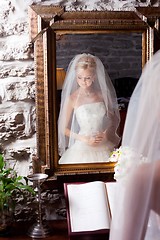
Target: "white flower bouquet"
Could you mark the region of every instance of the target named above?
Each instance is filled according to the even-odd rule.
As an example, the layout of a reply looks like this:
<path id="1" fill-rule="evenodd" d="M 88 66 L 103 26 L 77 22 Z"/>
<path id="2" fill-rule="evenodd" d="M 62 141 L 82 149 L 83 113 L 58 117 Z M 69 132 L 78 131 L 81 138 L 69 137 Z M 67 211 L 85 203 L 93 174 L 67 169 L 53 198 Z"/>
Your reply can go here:
<path id="1" fill-rule="evenodd" d="M 137 153 L 132 149 L 126 146 L 121 146 L 121 147 L 113 151 L 109 159 L 109 161 L 115 162 L 115 164 L 114 171 L 115 169 L 114 179 L 117 181 L 123 178 L 129 173 L 131 172 L 132 168 L 142 163 L 142 162 L 146 162 L 147 159 L 144 156 L 140 155 Z M 139 159 L 139 161 L 136 160 Z"/>

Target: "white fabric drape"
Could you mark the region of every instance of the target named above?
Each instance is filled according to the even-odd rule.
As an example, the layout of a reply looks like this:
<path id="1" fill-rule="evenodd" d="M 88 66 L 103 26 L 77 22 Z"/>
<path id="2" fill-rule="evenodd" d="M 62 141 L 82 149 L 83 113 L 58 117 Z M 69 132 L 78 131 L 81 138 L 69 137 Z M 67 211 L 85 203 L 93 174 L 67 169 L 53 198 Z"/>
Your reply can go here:
<path id="1" fill-rule="evenodd" d="M 130 100 L 122 141 L 122 146 L 128 146 L 136 152 L 136 157 L 132 163 L 130 172 L 128 172 L 124 179 L 118 181 L 116 213 L 113 217 L 110 233 L 110 240 L 156 240 L 160 239 L 160 219 L 159 215 L 160 211 L 160 51 L 158 51 L 147 63 L 143 70 L 142 74 Z M 140 159 L 137 155 L 146 157 L 146 163 L 140 164 Z"/>

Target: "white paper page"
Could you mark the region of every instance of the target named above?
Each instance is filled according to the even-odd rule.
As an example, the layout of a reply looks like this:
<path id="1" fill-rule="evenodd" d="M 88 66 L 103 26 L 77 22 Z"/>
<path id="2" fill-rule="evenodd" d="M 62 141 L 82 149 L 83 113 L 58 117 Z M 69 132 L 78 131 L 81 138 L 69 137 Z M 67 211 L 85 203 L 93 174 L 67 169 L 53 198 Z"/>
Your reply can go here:
<path id="1" fill-rule="evenodd" d="M 110 225 L 110 216 L 106 194 L 106 190 L 104 182 L 96 181 L 95 182 L 91 182 L 82 184 L 69 184 L 68 187 L 69 209 L 70 213 L 71 227 L 72 232 L 83 231 L 88 231 L 104 229 L 109 229 Z"/>
<path id="2" fill-rule="evenodd" d="M 108 192 L 107 196 L 108 194 L 108 199 L 111 213 L 112 220 L 113 219 L 114 213 L 115 210 L 116 212 L 116 202 L 117 200 L 115 196 L 117 184 L 116 182 L 106 182 L 105 185 L 106 183 L 107 194 Z"/>

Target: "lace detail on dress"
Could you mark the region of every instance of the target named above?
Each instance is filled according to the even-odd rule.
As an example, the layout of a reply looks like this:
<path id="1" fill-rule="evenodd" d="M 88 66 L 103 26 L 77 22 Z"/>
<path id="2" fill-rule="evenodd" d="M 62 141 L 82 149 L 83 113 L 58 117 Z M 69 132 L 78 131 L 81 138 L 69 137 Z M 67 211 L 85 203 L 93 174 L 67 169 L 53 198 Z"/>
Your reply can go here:
<path id="1" fill-rule="evenodd" d="M 103 131 L 103 120 L 106 113 L 106 111 L 105 106 L 103 102 L 99 102 L 95 103 L 91 103 L 79 106 L 76 110 L 76 118 L 78 123 L 80 127 L 80 132 L 78 133 L 85 135 L 92 135 L 99 131 Z"/>

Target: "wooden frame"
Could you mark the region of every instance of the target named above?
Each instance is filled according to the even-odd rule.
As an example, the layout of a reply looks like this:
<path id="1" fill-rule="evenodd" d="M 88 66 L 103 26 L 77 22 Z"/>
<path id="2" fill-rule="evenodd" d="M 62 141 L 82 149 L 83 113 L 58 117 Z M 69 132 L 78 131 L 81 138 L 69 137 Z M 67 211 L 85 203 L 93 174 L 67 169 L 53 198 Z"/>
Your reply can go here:
<path id="1" fill-rule="evenodd" d="M 30 31 L 31 40 L 34 45 L 35 75 L 36 83 L 37 134 L 37 159 L 39 160 L 33 162 L 36 170 L 37 171 L 45 172 L 51 176 L 73 175 L 74 174 L 79 175 L 91 173 L 114 173 L 114 163 L 71 164 L 59 165 L 58 162 L 57 125 L 57 116 L 56 81 L 56 38 L 67 33 L 88 34 L 106 34 L 114 32 L 138 32 L 142 33 L 142 67 L 154 52 L 153 35 L 154 37 L 153 26 L 150 26 L 147 20 L 147 10 L 142 9 L 142 13 L 140 8 L 135 11 L 85 11 L 73 12 L 65 11 L 65 8 L 60 6 L 43 6 L 33 5 L 29 7 Z M 152 19 L 154 12 L 152 7 L 152 13 L 148 15 L 150 19 Z M 159 15 L 159 11 L 154 20 L 157 21 Z M 145 21 L 144 18 L 144 11 L 145 13 Z"/>

